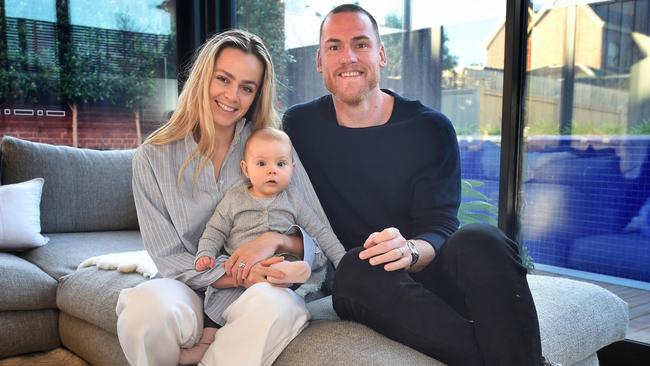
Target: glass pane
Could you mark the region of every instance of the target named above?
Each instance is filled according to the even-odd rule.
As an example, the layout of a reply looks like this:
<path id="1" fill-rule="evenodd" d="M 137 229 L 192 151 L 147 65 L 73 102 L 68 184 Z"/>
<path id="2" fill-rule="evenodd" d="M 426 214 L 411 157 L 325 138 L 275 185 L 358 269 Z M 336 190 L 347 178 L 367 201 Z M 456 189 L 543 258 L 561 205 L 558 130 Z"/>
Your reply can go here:
<path id="1" fill-rule="evenodd" d="M 154 0 L 133 2 L 126 0 L 71 0 L 57 10 L 55 0 L 26 1 L 22 0 L 5 0 L 4 14 L 0 14 L 1 33 L 6 34 L 6 42 L 0 41 L 0 88 L 3 94 L 2 108 L 3 122 L 0 126 L 0 134 L 49 143 L 101 149 L 133 148 L 166 119 L 168 113 L 175 108 L 177 96 L 174 7 L 170 1 Z"/>
<path id="2" fill-rule="evenodd" d="M 388 56 L 388 65 L 382 72 L 380 86 L 394 91 L 445 113 L 452 121 L 457 131 L 461 152 L 462 174 L 465 182 L 463 201 L 485 200 L 492 204 L 491 209 L 475 211 L 471 205 L 462 205 L 460 214 L 462 223 L 478 221 L 496 224 L 498 193 L 504 38 L 505 0 L 496 0 L 480 2 L 464 1 L 448 2 L 412 1 L 359 1 L 358 4 L 373 14 L 379 25 L 380 34 Z M 238 0 L 237 5 L 237 26 L 259 34 L 270 48 L 280 81 L 286 86 L 280 89 L 281 102 L 280 109 L 316 98 L 326 93 L 320 74 L 316 72 L 315 57 L 319 39 L 319 28 L 324 16 L 333 8 L 345 1 L 318 1 L 292 0 L 284 1 Z"/>
<path id="3" fill-rule="evenodd" d="M 525 101 L 525 144 L 522 200 L 522 237 L 536 263 L 551 266 L 546 269 L 562 272 L 566 269 L 580 270 L 585 277 L 595 273 L 616 277 L 609 280 L 644 287 L 639 281 L 650 282 L 650 90 L 650 0 L 627 0 L 623 1 L 571 2 L 552 7 L 552 1 L 532 1 L 529 31 L 529 43 Z"/>
<path id="4" fill-rule="evenodd" d="M 55 0 L 4 0 L 5 12 L 5 16 L 7 17 L 56 22 Z"/>

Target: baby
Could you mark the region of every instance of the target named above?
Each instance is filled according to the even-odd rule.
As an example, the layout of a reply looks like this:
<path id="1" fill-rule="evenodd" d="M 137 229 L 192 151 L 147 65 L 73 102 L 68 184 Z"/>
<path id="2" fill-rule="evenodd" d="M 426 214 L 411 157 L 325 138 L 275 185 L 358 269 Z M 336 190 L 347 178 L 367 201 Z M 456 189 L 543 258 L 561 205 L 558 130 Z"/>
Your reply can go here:
<path id="1" fill-rule="evenodd" d="M 327 257 L 334 262 L 342 257 L 345 250 L 328 226 L 317 217 L 290 185 L 295 164 L 292 157 L 292 147 L 289 137 L 282 131 L 271 128 L 263 128 L 252 133 L 246 143 L 241 167 L 244 175 L 251 181 L 234 186 L 228 190 L 211 217 L 199 242 L 195 265 L 197 271 L 205 271 L 215 266 L 217 257 L 221 254 L 231 255 L 242 244 L 248 242 L 269 231 L 284 232 L 293 225 L 298 225 L 317 241 Z M 311 274 L 310 265 L 304 261 L 284 261 L 271 265 L 285 274 L 283 279 L 267 277 L 268 282 L 277 284 L 306 282 Z M 194 348 L 181 350 L 181 363 L 187 363 L 191 360 L 200 360 L 214 337 L 216 329 Z"/>
<path id="2" fill-rule="evenodd" d="M 271 128 L 263 128 L 252 133 L 246 143 L 241 168 L 250 183 L 234 186 L 228 191 L 208 223 L 199 243 L 195 264 L 197 271 L 204 271 L 217 265 L 215 259 L 223 249 L 230 256 L 238 246 L 254 239 L 268 231 L 283 232 L 294 224 L 299 225 L 319 241 L 339 243 L 333 233 L 318 219 L 310 208 L 304 206 L 299 198 L 285 191 L 291 180 L 295 164 L 292 158 L 292 146 L 289 138 L 283 131 Z M 286 276 L 281 280 L 268 276 L 268 281 L 272 283 L 303 283 L 310 277 L 311 271 L 309 264 L 303 261 L 284 261 L 270 266 L 283 272 Z"/>

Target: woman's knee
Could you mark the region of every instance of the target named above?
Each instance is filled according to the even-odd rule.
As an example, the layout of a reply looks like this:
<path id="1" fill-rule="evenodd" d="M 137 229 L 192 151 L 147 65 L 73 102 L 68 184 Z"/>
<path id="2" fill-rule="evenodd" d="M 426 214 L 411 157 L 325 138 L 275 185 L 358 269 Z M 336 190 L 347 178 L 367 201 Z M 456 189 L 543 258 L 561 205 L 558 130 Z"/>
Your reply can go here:
<path id="1" fill-rule="evenodd" d="M 120 339 L 127 342 L 135 341 L 147 344 L 154 344 L 158 342 L 165 343 L 164 339 L 171 341 L 178 346 L 191 346 L 199 339 L 202 328 L 203 318 L 203 306 L 200 297 L 187 286 L 181 282 L 169 279 L 158 279 L 145 282 L 133 288 L 123 290 L 119 295 L 116 311 L 118 317 L 117 332 Z"/>
<path id="2" fill-rule="evenodd" d="M 293 291 L 289 289 L 277 287 L 268 283 L 263 282 L 254 285 L 247 289 L 244 296 L 250 299 L 256 299 L 250 303 L 251 311 L 259 312 L 260 310 L 265 313 L 265 317 L 271 320 L 278 325 L 289 327 L 300 322 L 304 323 L 309 320 L 309 313 L 302 298 Z"/>

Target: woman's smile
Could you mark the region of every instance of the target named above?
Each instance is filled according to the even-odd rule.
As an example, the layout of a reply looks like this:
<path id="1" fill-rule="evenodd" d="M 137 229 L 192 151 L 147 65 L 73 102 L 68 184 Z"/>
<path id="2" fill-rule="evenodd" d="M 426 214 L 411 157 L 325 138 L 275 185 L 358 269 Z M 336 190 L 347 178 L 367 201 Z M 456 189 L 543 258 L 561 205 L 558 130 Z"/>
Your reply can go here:
<path id="1" fill-rule="evenodd" d="M 233 112 L 237 111 L 237 108 L 231 107 L 218 101 L 216 101 L 217 105 L 223 110 L 227 112 Z"/>

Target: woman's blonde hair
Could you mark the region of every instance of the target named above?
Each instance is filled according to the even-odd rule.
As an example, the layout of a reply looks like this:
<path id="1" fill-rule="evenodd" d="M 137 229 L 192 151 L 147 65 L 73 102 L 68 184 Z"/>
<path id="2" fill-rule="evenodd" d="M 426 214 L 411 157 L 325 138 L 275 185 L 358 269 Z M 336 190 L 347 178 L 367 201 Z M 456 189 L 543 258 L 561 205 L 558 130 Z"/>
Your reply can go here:
<path id="1" fill-rule="evenodd" d="M 197 147 L 183 163 L 178 174 L 179 182 L 184 170 L 193 159 L 201 159 L 194 173 L 194 182 L 198 182 L 198 177 L 209 160 L 217 149 L 216 135 L 211 108 L 211 99 L 209 95 L 209 89 L 217 59 L 222 50 L 228 48 L 234 48 L 257 57 L 263 66 L 263 73 L 261 85 L 249 110 L 246 114 L 246 118 L 253 121 L 256 129 L 264 127 L 275 127 L 279 125 L 279 116 L 275 108 L 275 77 L 273 65 L 269 52 L 263 42 L 258 36 L 243 30 L 229 30 L 214 36 L 205 43 L 197 52 L 187 80 L 180 94 L 177 107 L 168 122 L 152 133 L 143 143 L 147 144 L 162 145 L 189 138 L 191 133 L 198 137 Z"/>

